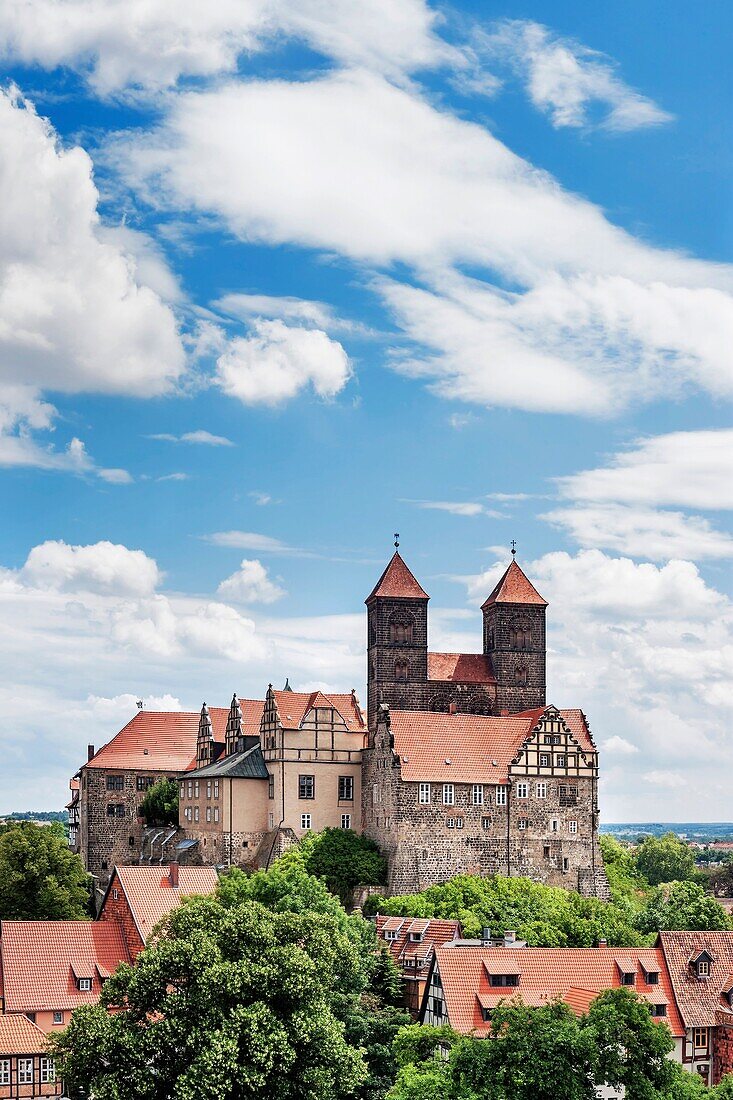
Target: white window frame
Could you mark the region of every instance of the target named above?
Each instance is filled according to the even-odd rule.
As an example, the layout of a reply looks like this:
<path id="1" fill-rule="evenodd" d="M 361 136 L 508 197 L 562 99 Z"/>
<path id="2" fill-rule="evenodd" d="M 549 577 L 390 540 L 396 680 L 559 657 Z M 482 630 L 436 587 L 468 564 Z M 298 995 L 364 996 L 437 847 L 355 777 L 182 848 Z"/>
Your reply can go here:
<path id="1" fill-rule="evenodd" d="M 455 820 L 455 825 L 456 829 L 464 829 L 464 817 L 457 817 Z"/>
<path id="2" fill-rule="evenodd" d="M 17 1063 L 17 1078 L 18 1084 L 33 1084 L 35 1079 L 34 1070 L 34 1062 L 33 1058 L 18 1058 Z"/>
<path id="3" fill-rule="evenodd" d="M 309 813 L 301 813 L 301 829 L 306 831 L 311 830 L 312 826 L 312 815 Z"/>
<path id="4" fill-rule="evenodd" d="M 341 814 L 341 829 L 346 830 L 351 830 L 351 814 Z"/>
<path id="5" fill-rule="evenodd" d="M 10 1075 L 10 1070 L 11 1062 L 9 1058 L 2 1058 L 0 1061 L 0 1085 L 9 1085 L 11 1080 Z"/>
<path id="6" fill-rule="evenodd" d="M 539 799 L 546 799 L 548 786 L 546 782 L 538 782 L 536 785 L 536 797 Z"/>
<path id="7" fill-rule="evenodd" d="M 207 805 L 206 810 L 206 819 L 207 823 L 211 823 L 211 807 Z"/>
<path id="8" fill-rule="evenodd" d="M 539 757 L 539 767 L 550 767 L 551 763 L 551 759 L 550 754 L 545 753 L 541 753 Z"/>
<path id="9" fill-rule="evenodd" d="M 197 823 L 199 822 L 199 807 L 195 805 L 194 810 L 194 822 Z"/>
<path id="10" fill-rule="evenodd" d="M 472 804 L 482 806 L 484 803 L 484 788 L 483 784 L 473 784 L 472 789 Z"/>
<path id="11" fill-rule="evenodd" d="M 559 819 L 551 819 L 551 832 L 559 832 Z"/>
<path id="12" fill-rule="evenodd" d="M 219 807 L 217 806 L 218 807 L 214 807 L 214 823 L 218 823 L 220 818 L 219 811 Z"/>
<path id="13" fill-rule="evenodd" d="M 431 787 L 430 783 L 422 782 L 419 785 L 419 804 L 424 805 L 430 804 L 431 800 Z"/>
<path id="14" fill-rule="evenodd" d="M 517 824 L 518 830 L 526 831 L 528 822 L 526 818 L 519 818 Z"/>
<path id="15" fill-rule="evenodd" d="M 214 791 L 213 795 L 214 799 L 219 799 L 219 780 L 215 778 L 214 783 Z"/>
<path id="16" fill-rule="evenodd" d="M 515 789 L 515 797 L 519 799 L 524 799 L 528 798 L 529 794 L 529 784 L 526 782 L 517 782 Z"/>
<path id="17" fill-rule="evenodd" d="M 64 1019 L 64 1015 L 63 1011 L 54 1010 L 53 1015 L 53 1025 L 63 1025 Z"/>
<path id="18" fill-rule="evenodd" d="M 496 786 L 495 801 L 497 806 L 507 806 L 507 788 L 502 786 Z"/>
<path id="19" fill-rule="evenodd" d="M 92 992 L 92 978 L 78 978 L 78 985 L 79 991 L 86 992 Z"/>
<path id="20" fill-rule="evenodd" d="M 452 806 L 455 805 L 455 787 L 453 783 L 443 783 L 442 798 L 443 804 Z"/>
<path id="21" fill-rule="evenodd" d="M 40 1061 L 40 1083 L 52 1083 L 56 1081 L 55 1065 L 52 1058 L 46 1057 L 42 1057 Z"/>
<path id="22" fill-rule="evenodd" d="M 569 832 L 572 834 L 577 834 L 578 830 L 578 824 L 577 820 L 571 820 L 568 822 Z"/>

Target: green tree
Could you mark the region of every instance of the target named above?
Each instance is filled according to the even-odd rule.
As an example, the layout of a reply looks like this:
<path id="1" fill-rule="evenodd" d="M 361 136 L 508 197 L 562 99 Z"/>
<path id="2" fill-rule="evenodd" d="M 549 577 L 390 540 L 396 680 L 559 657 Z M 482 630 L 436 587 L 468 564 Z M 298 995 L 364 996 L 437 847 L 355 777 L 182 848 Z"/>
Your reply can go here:
<path id="1" fill-rule="evenodd" d="M 637 908 L 642 904 L 645 891 L 649 889 L 649 883 L 639 871 L 634 853 L 630 846 L 622 843 L 609 834 L 600 834 L 599 840 L 604 867 L 611 891 L 612 900 L 617 904 L 630 903 L 632 907 Z"/>
<path id="2" fill-rule="evenodd" d="M 0 919 L 58 920 L 63 919 L 83 920 L 87 916 L 90 882 L 79 856 L 70 851 L 62 825 L 39 826 L 29 821 L 17 821 L 0 829 Z"/>
<path id="3" fill-rule="evenodd" d="M 411 1024 L 399 1030 L 394 1041 L 394 1052 L 399 1071 L 395 1084 L 387 1094 L 387 1100 L 455 1100 L 458 1095 L 452 1069 L 444 1053 L 452 1049 L 459 1040 L 459 1036 L 448 1026 L 435 1027 Z M 469 1100 L 469 1093 L 465 1089 L 461 1093 L 461 1100 Z"/>
<path id="4" fill-rule="evenodd" d="M 215 897 L 189 899 L 166 918 L 159 933 L 138 958 L 135 968 L 123 964 L 104 986 L 100 1004 L 76 1010 L 66 1031 L 53 1038 L 53 1052 L 71 1097 L 94 1095 L 99 1100 L 258 1100 L 339 1100 L 353 1095 L 368 1073 L 361 1052 L 346 1043 L 343 1024 L 334 1013 L 334 1000 L 358 970 L 355 948 L 331 917 L 319 914 L 274 912 L 251 900 L 227 907 Z"/>
<path id="5" fill-rule="evenodd" d="M 349 829 L 327 828 L 321 832 L 308 834 L 299 844 L 284 855 L 278 862 L 286 866 L 299 861 L 307 872 L 323 880 L 330 891 L 338 896 L 344 904 L 348 904 L 355 887 L 361 885 L 380 885 L 386 882 L 387 862 L 374 841 Z"/>
<path id="6" fill-rule="evenodd" d="M 177 782 L 164 777 L 155 783 L 147 792 L 140 806 L 140 813 L 149 825 L 178 825 L 179 819 L 179 788 Z"/>
<path id="7" fill-rule="evenodd" d="M 714 1100 L 733 1100 L 733 1074 L 726 1074 L 721 1080 L 717 1086 L 712 1091 Z"/>
<path id="8" fill-rule="evenodd" d="M 678 881 L 663 884 L 656 887 L 650 892 L 646 905 L 636 919 L 637 926 L 641 932 L 652 933 L 661 930 L 724 930 L 730 928 L 730 921 L 724 909 L 714 898 L 706 894 L 702 887 L 693 882 Z"/>
<path id="9" fill-rule="evenodd" d="M 621 987 L 603 992 L 592 1003 L 584 1023 L 584 1031 L 593 1037 L 597 1052 L 596 1079 L 598 1085 L 606 1084 L 616 1088 L 624 1087 L 626 1100 L 658 1100 L 673 1084 L 675 1073 L 669 1055 L 674 1048 L 674 1041 L 667 1025 L 652 1018 L 648 1004 L 627 988 Z"/>
<path id="10" fill-rule="evenodd" d="M 693 881 L 696 876 L 693 851 L 671 832 L 659 837 L 648 836 L 638 847 L 636 855 L 636 865 L 639 873 L 645 877 L 652 886 L 673 881 Z"/>

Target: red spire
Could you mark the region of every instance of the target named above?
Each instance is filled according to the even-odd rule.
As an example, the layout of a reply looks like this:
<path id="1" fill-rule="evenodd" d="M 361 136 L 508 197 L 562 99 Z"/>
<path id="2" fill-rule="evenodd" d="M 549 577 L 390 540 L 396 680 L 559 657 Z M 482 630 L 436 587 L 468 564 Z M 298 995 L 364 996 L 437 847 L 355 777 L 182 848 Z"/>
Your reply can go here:
<path id="1" fill-rule="evenodd" d="M 514 558 L 493 590 L 482 606 L 482 611 L 494 603 L 527 605 L 547 606 L 547 601 L 543 599 L 528 579 Z"/>
<path id="2" fill-rule="evenodd" d="M 397 551 L 396 551 L 366 601 L 367 603 L 376 596 L 386 597 L 429 599 L 429 597 L 420 585 Z"/>

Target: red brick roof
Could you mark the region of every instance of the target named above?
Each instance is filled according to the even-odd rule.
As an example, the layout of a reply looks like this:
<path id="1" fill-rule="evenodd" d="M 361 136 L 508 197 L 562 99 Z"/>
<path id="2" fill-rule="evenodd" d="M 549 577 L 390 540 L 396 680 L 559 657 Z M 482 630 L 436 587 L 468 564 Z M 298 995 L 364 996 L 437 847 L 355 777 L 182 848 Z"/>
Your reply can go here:
<path id="1" fill-rule="evenodd" d="M 216 870 L 213 866 L 181 866 L 178 870 L 178 887 L 171 886 L 169 869 L 155 866 L 121 866 L 115 868 L 120 885 L 124 893 L 142 940 L 146 942 L 156 924 L 169 912 L 180 904 L 181 898 L 190 895 L 209 895 L 216 889 L 218 878 Z"/>
<path id="2" fill-rule="evenodd" d="M 675 1036 L 684 1035 L 684 1027 L 675 1003 L 670 979 L 661 949 L 656 948 L 489 948 L 481 946 L 437 946 L 436 958 L 442 981 L 450 1025 L 462 1034 L 475 1030 L 478 1035 L 486 1035 L 490 1025 L 482 1019 L 481 1006 L 492 1008 L 503 999 L 518 995 L 530 1006 L 561 998 L 578 1014 L 584 1013 L 596 995 L 606 989 L 618 987 L 621 983 L 617 959 L 634 960 L 635 991 L 652 1003 L 668 1004 L 666 1020 Z M 496 972 L 501 970 L 502 959 L 506 962 L 508 974 L 520 971 L 518 988 L 491 987 L 486 963 Z M 655 986 L 647 983 L 642 961 L 650 968 L 656 967 L 660 970 L 659 984 Z"/>
<path id="3" fill-rule="evenodd" d="M 47 1037 L 43 1031 L 23 1014 L 0 1015 L 0 1056 L 45 1054 L 47 1050 Z"/>
<path id="4" fill-rule="evenodd" d="M 428 595 L 422 588 L 398 552 L 396 551 L 366 601 L 368 603 L 373 597 L 391 597 L 425 599 L 429 599 Z"/>
<path id="5" fill-rule="evenodd" d="M 514 558 L 491 593 L 482 606 L 482 610 L 495 603 L 527 605 L 547 606 L 547 602 L 541 596 L 533 586 L 515 560 Z"/>
<path id="6" fill-rule="evenodd" d="M 398 967 L 406 958 L 418 957 L 429 959 L 435 947 L 455 939 L 461 935 L 461 926 L 457 920 L 446 920 L 431 918 L 390 917 L 377 915 L 376 920 L 377 934 L 389 950 Z M 398 938 L 393 940 L 384 940 L 384 933 L 388 930 L 398 931 Z M 423 941 L 415 942 L 410 940 L 410 932 L 423 932 Z"/>
<path id="7" fill-rule="evenodd" d="M 490 656 L 482 654 L 436 653 L 430 652 L 428 656 L 428 680 L 450 681 L 472 683 L 495 684 L 496 680 L 493 671 Z"/>
<path id="8" fill-rule="evenodd" d="M 688 1028 L 714 1026 L 716 1010 L 720 1009 L 720 995 L 728 984 L 730 976 L 733 972 L 733 931 L 707 931 L 701 932 L 661 931 L 658 940 L 667 964 L 675 997 L 685 1024 Z M 712 958 L 709 978 L 698 978 L 690 963 L 698 957 L 705 950 Z"/>
<path id="9" fill-rule="evenodd" d="M 63 921 L 4 921 L 0 922 L 0 951 L 2 959 L 3 991 L 6 1012 L 25 1012 L 74 1009 L 82 1004 L 97 1002 L 101 989 L 101 977 L 112 973 L 120 962 L 130 962 L 130 956 L 119 927 L 113 922 Z M 75 977 L 92 978 L 92 990 L 83 992 L 78 989 Z"/>
<path id="10" fill-rule="evenodd" d="M 356 732 L 363 734 L 365 727 L 364 717 L 355 694 L 325 694 L 319 691 L 303 693 L 290 691 L 277 691 L 273 692 L 281 724 L 286 729 L 299 729 L 308 713 L 315 707 L 334 707 L 343 718 L 349 732 Z"/>

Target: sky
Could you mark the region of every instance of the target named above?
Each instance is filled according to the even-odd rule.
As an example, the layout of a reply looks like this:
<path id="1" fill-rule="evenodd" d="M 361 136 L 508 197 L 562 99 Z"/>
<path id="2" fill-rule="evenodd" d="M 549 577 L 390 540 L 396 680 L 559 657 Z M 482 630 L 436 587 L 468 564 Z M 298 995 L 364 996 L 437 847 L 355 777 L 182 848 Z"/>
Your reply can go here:
<path id="1" fill-rule="evenodd" d="M 624 0 L 605 6 L 566 0 L 428 5 L 424 0 L 124 0 L 0 0 L 0 705 L 3 714 L 0 812 L 63 807 L 70 775 L 134 714 L 138 698 L 150 709 L 186 709 L 264 695 L 268 684 L 365 693 L 364 602 L 400 534 L 401 552 L 431 597 L 431 648 L 474 652 L 481 647 L 480 604 L 506 566 L 512 538 L 522 566 L 548 602 L 548 702 L 584 709 L 601 752 L 601 816 L 604 821 L 730 820 L 729 777 L 733 761 L 733 424 L 733 226 L 729 4 Z"/>

